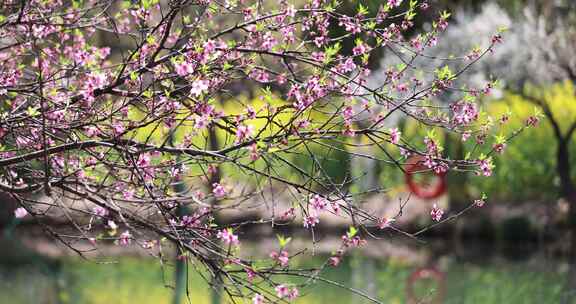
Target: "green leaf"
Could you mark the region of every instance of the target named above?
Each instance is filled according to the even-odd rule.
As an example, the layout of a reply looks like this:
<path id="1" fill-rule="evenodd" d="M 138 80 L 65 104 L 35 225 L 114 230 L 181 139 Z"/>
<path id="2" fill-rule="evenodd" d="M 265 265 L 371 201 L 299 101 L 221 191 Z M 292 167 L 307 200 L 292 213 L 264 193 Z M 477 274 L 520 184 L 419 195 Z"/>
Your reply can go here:
<path id="1" fill-rule="evenodd" d="M 29 106 L 27 109 L 27 113 L 30 117 L 34 117 L 40 114 L 40 113 L 36 107 Z"/>
<path id="2" fill-rule="evenodd" d="M 130 78 L 132 81 L 136 81 L 138 77 L 138 75 L 136 71 L 132 71 L 130 74 Z"/>
<path id="3" fill-rule="evenodd" d="M 430 139 L 436 141 L 436 130 L 434 129 L 429 129 L 431 130 L 427 130 L 427 134 L 426 136 Z"/>
<path id="4" fill-rule="evenodd" d="M 150 89 L 145 91 L 142 94 L 143 96 L 147 98 L 151 98 L 153 95 L 153 93 Z"/>
<path id="5" fill-rule="evenodd" d="M 495 138 L 496 144 L 501 144 L 506 142 L 506 137 L 502 135 L 496 135 Z"/>
<path id="6" fill-rule="evenodd" d="M 229 70 L 233 68 L 233 65 L 228 62 L 225 62 L 223 65 L 223 70 L 225 71 Z"/>
<path id="7" fill-rule="evenodd" d="M 416 15 L 417 14 L 413 11 L 408 11 L 405 16 L 405 20 L 409 20 L 407 21 L 413 20 Z"/>
<path id="8" fill-rule="evenodd" d="M 364 6 L 360 3 L 358 7 L 357 11 L 359 15 L 367 15 L 369 12 L 369 10 Z"/>
<path id="9" fill-rule="evenodd" d="M 350 226 L 349 229 L 349 231 L 347 233 L 348 238 L 352 238 L 357 235 L 358 231 L 354 226 Z"/>
<path id="10" fill-rule="evenodd" d="M 436 69 L 435 72 L 438 79 L 443 80 L 450 80 L 454 78 L 455 77 L 453 73 L 450 68 L 446 65 L 440 69 Z"/>
<path id="11" fill-rule="evenodd" d="M 282 248 L 283 248 L 290 242 L 292 238 L 290 237 L 286 238 L 282 235 L 278 234 L 277 237 L 277 238 L 279 242 L 279 246 Z"/>
<path id="12" fill-rule="evenodd" d="M 451 13 L 447 11 L 443 11 L 442 13 L 441 11 L 440 18 L 443 19 L 448 19 L 451 15 Z"/>

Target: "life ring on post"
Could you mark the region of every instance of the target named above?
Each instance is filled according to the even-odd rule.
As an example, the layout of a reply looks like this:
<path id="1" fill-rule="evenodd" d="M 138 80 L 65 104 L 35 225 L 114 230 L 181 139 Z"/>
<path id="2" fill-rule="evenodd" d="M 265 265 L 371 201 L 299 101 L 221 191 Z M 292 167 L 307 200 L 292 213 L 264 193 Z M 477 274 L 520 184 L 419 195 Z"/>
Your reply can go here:
<path id="1" fill-rule="evenodd" d="M 434 268 L 427 267 L 415 270 L 408 278 L 406 288 L 407 304 L 425 303 L 438 304 L 443 302 L 445 296 L 446 288 L 445 281 L 445 277 L 444 273 Z M 424 279 L 431 279 L 435 281 L 437 285 L 436 289 L 433 296 L 430 301 L 423 302 L 415 293 L 415 286 L 414 286 L 416 282 Z"/>
<path id="2" fill-rule="evenodd" d="M 412 193 L 419 198 L 426 199 L 434 199 L 439 197 L 445 193 L 447 188 L 446 177 L 446 172 L 437 173 L 424 165 L 425 161 L 425 156 L 417 155 L 409 158 L 406 163 L 405 172 L 405 180 L 406 184 Z M 414 178 L 414 175 L 431 171 L 435 176 L 436 182 L 427 186 L 417 182 Z"/>

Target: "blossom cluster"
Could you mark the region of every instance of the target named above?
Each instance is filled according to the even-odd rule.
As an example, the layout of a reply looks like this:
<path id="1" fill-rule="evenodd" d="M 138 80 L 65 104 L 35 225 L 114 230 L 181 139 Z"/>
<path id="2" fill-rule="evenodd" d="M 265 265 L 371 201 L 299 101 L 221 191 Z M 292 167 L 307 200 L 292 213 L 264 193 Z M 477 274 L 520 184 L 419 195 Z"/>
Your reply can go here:
<path id="1" fill-rule="evenodd" d="M 362 209 L 358 201 L 379 189 L 371 189 L 358 196 L 349 191 L 361 177 L 339 162 L 337 168 L 347 175 L 338 181 L 328 170 L 338 152 L 347 158 L 384 159 L 381 163 L 397 170 L 399 154 L 424 156 L 426 167 L 441 174 L 456 168 L 490 176 L 494 167 L 487 137 L 494 129 L 475 101 L 492 90 L 492 83 L 479 88 L 455 89 L 454 85 L 467 66 L 490 54 L 502 38 L 498 33 L 489 44 L 460 59 L 467 65 L 454 68 L 424 54 L 441 43 L 440 36 L 447 30 L 449 13 L 438 13 L 426 32 L 417 27 L 415 15 L 431 6 L 425 1 L 387 0 L 373 13 L 360 4 L 354 13 L 345 13 L 337 1 L 186 1 L 114 1 L 30 1 L 31 5 L 20 5 L 20 1 L 7 0 L 0 24 L 0 108 L 0 190 L 12 194 L 22 205 L 13 212 L 16 218 L 49 216 L 36 211 L 47 203 L 89 217 L 89 225 L 74 225 L 80 238 L 98 247 L 104 238 L 112 238 L 121 246 L 140 246 L 151 251 L 166 241 L 216 275 L 222 273 L 235 284 L 242 282 L 264 285 L 276 292 L 271 294 L 254 287 L 240 295 L 257 303 L 295 300 L 299 295 L 298 287 L 277 280 L 276 273 L 290 271 L 290 257 L 284 245 L 265 258 L 267 264 L 240 256 L 244 226 L 297 220 L 300 228 L 311 234 L 319 228 L 321 215 L 344 217 L 354 229 L 342 237 L 340 245 L 327 263 L 337 267 L 347 250 L 363 246 L 368 241 L 361 228 L 375 224 L 381 229 L 390 228 L 394 220 Z M 439 131 L 461 133 L 462 139 L 474 136 L 479 145 L 467 159 L 451 159 L 444 153 L 441 140 L 432 131 L 422 139 L 411 139 L 397 122 L 399 117 Z M 230 209 L 245 217 L 254 206 L 264 206 L 273 214 L 257 220 L 219 221 Z M 371 71 L 370 64 L 378 50 L 387 50 L 402 62 L 384 67 L 382 71 Z M 450 93 L 455 94 L 452 106 L 436 105 L 435 99 Z M 87 210 L 66 207 L 71 200 L 86 202 Z M 443 216 L 443 211 L 434 206 L 430 216 L 438 222 Z M 291 207 L 278 215 L 279 200 Z M 504 152 L 505 140 L 499 141 L 493 150 Z M 525 124 L 536 125 L 536 116 Z"/>

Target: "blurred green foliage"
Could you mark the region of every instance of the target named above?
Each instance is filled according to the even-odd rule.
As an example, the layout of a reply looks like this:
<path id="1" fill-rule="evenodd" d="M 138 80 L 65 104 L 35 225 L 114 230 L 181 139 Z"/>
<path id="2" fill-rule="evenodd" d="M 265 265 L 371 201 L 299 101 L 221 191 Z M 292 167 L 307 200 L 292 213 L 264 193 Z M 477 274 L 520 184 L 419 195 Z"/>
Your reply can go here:
<path id="1" fill-rule="evenodd" d="M 471 178 L 471 185 L 489 193 L 492 199 L 517 201 L 530 200 L 550 200 L 558 197 L 559 183 L 556 171 L 556 152 L 557 142 L 550 124 L 544 117 L 537 127 L 527 129 L 508 144 L 504 154 L 495 158 L 496 167 L 492 178 Z M 549 105 L 553 114 L 560 123 L 563 133 L 576 118 L 576 104 L 575 87 L 570 81 L 547 88 L 543 93 L 544 99 Z M 510 121 L 503 127 L 503 131 L 516 129 L 524 124 L 526 117 L 534 114 L 535 105 L 517 95 L 507 94 L 501 100 L 491 101 L 486 105 L 487 111 L 496 117 L 509 111 L 512 113 Z M 576 141 L 572 140 L 570 145 L 571 159 L 572 163 L 576 162 Z M 576 167 L 572 166 L 572 176 L 576 176 Z"/>
<path id="2" fill-rule="evenodd" d="M 482 192 L 486 192 L 493 201 L 510 201 L 514 202 L 533 201 L 550 201 L 559 197 L 559 182 L 556 171 L 556 153 L 557 141 L 551 126 L 546 118 L 542 118 L 538 126 L 534 128 L 528 128 L 510 141 L 502 155 L 495 155 L 494 160 L 496 165 L 492 177 L 487 178 L 468 173 L 467 190 L 473 198 Z M 536 105 L 520 96 L 506 92 L 503 98 L 496 100 L 486 100 L 482 109 L 495 119 L 495 126 L 500 124 L 496 121 L 504 114 L 511 114 L 508 122 L 500 126 L 500 135 L 507 136 L 524 125 L 527 117 L 531 116 L 538 110 Z M 576 97 L 574 93 L 576 89 L 572 83 L 564 82 L 553 86 L 542 91 L 541 94 L 560 124 L 561 129 L 565 133 L 570 124 L 576 119 Z M 388 167 L 380 172 L 380 183 L 399 191 L 406 190 L 403 186 L 404 178 L 401 171 Z M 402 136 L 413 142 L 421 142 L 430 128 L 418 123 L 411 123 L 402 125 Z M 572 139 L 570 148 L 572 164 L 576 163 L 576 140 Z M 464 151 L 471 151 L 473 147 L 473 139 L 469 139 L 464 145 Z M 496 142 L 496 138 L 487 138 L 488 147 Z M 450 145 L 455 146 L 459 139 L 451 138 Z M 576 177 L 576 166 L 572 166 L 572 176 Z M 441 142 L 445 141 L 444 137 L 439 135 L 437 139 Z M 393 152 L 395 147 L 388 146 Z"/>

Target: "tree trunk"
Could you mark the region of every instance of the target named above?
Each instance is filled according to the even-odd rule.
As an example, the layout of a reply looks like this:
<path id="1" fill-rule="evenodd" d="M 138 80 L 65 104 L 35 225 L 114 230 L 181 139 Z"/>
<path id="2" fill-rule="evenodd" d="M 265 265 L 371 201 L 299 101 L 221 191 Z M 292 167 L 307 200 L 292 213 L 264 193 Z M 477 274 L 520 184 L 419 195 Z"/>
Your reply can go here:
<path id="1" fill-rule="evenodd" d="M 568 223 L 571 228 L 576 228 L 576 189 L 573 182 L 570 174 L 571 172 L 571 167 L 569 149 L 569 139 L 565 139 L 560 141 L 558 145 L 557 156 L 557 172 L 560 179 L 560 191 L 561 197 L 565 199 L 569 204 L 569 214 Z"/>

